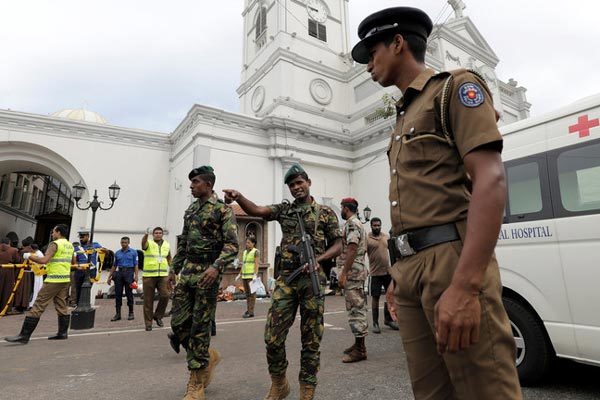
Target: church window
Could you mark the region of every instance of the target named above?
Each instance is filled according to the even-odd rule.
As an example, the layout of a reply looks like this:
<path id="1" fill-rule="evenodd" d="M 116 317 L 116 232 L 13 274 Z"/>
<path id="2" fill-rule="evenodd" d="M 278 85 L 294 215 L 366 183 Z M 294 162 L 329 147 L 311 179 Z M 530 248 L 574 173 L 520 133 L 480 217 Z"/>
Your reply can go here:
<path id="1" fill-rule="evenodd" d="M 257 49 L 262 48 L 266 43 L 266 21 L 267 11 L 266 7 L 261 7 L 258 12 L 256 16 L 255 25 L 255 41 Z"/>
<path id="2" fill-rule="evenodd" d="M 324 42 L 327 42 L 326 26 L 312 19 L 308 19 L 308 29 L 309 35 L 318 39 Z"/>
<path id="3" fill-rule="evenodd" d="M 13 194 L 11 202 L 11 207 L 16 209 L 19 205 L 21 200 L 23 181 L 23 176 L 21 175 L 17 175 L 17 179 L 13 190 Z"/>
<path id="4" fill-rule="evenodd" d="M 8 192 L 9 175 L 7 174 L 6 174 L 1 177 L 0 182 L 0 201 L 4 201 Z"/>

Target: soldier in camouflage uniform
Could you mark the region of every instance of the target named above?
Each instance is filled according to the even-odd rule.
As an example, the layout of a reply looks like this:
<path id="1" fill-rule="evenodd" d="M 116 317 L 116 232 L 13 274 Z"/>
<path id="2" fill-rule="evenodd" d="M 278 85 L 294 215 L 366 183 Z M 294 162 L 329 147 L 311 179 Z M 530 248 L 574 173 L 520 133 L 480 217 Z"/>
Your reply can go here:
<path id="1" fill-rule="evenodd" d="M 296 211 L 300 211 L 305 227 L 305 231 L 312 236 L 314 243 L 314 252 L 318 262 L 335 257 L 341 253 L 341 234 L 337 217 L 331 208 L 318 204 L 310 194 L 311 181 L 300 165 L 294 164 L 287 172 L 284 179 L 294 199 L 292 204 L 284 203 L 267 206 L 258 206 L 234 190 L 225 190 L 225 201 L 237 201 L 247 214 L 262 217 L 268 221 L 276 220 L 280 224 L 283 236 L 281 242 L 282 255 L 279 276 L 272 294 L 272 304 L 268 313 L 265 334 L 268 366 L 272 381 L 271 388 L 265 400 L 280 400 L 288 396 L 290 389 L 286 376 L 287 362 L 285 348 L 285 343 L 288 332 L 294 321 L 299 305 L 301 317 L 301 339 L 302 345 L 300 374 L 300 400 L 313 400 L 320 360 L 320 345 L 324 328 L 323 318 L 324 300 L 313 295 L 310 277 L 306 272 L 287 285 L 284 279 L 296 269 L 301 267 L 295 246 L 300 243 L 301 233 Z M 320 269 L 321 283 L 327 279 Z M 331 245 L 326 250 L 326 244 Z"/>
<path id="2" fill-rule="evenodd" d="M 341 211 L 342 217 L 346 222 L 342 233 L 343 249 L 342 253 L 343 267 L 339 279 L 339 285 L 343 288 L 346 301 L 346 308 L 348 312 L 349 324 L 352 332 L 355 337 L 355 343 L 344 351 L 345 357 L 341 360 L 345 363 L 357 362 L 367 358 L 365 339 L 368 332 L 367 308 L 364 290 L 364 283 L 367 277 L 367 270 L 365 266 L 365 256 L 367 248 L 367 237 L 361 222 L 357 216 L 358 202 L 352 198 L 344 198 L 341 202 Z"/>
<path id="3" fill-rule="evenodd" d="M 213 190 L 215 175 L 212 166 L 202 166 L 191 171 L 189 175 L 192 194 L 197 200 L 185 211 L 182 235 L 178 236 L 177 253 L 173 260 L 169 279 L 175 281 L 176 274 L 180 275 L 174 294 L 171 324 L 173 332 L 169 336 L 173 349 L 178 353 L 180 344 L 187 350 L 187 360 L 190 378 L 184 399 L 204 399 L 204 388 L 208 386 L 215 366 L 220 360 L 220 354 L 216 351 L 210 348 L 211 319 L 216 309 L 216 299 L 222 274 L 226 266 L 236 258 L 238 253 L 237 227 L 232 209 L 216 196 Z"/>

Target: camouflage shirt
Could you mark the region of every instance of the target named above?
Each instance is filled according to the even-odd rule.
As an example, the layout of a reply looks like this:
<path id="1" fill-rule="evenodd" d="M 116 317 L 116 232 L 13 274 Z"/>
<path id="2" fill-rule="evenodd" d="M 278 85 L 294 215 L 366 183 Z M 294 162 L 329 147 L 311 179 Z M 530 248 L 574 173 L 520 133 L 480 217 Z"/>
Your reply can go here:
<path id="1" fill-rule="evenodd" d="M 352 266 L 347 275 L 347 279 L 352 280 L 366 280 L 367 276 L 367 270 L 365 266 L 365 256 L 367 249 L 367 236 L 362 224 L 355 214 L 348 219 L 343 229 L 343 233 L 342 237 L 343 243 L 342 260 L 345 260 L 345 256 L 349 244 L 353 243 L 357 245 L 357 251 Z"/>
<path id="2" fill-rule="evenodd" d="M 299 203 L 296 199 L 292 204 L 286 203 L 275 204 L 268 206 L 271 210 L 270 216 L 266 219 L 270 221 L 275 220 L 279 222 L 282 230 L 282 238 L 281 242 L 282 258 L 283 263 L 293 263 L 297 268 L 299 261 L 298 256 L 290 250 L 290 246 L 298 246 L 301 241 L 301 233 L 297 217 L 296 211 L 299 211 L 303 219 L 306 233 L 312 237 L 314 244 L 314 252 L 317 257 L 325 252 L 327 245 L 331 245 L 335 240 L 341 237 L 341 232 L 339 228 L 338 218 L 330 207 L 318 204 L 313 198 L 311 204 Z"/>
<path id="3" fill-rule="evenodd" d="M 178 236 L 177 251 L 172 263 L 174 272 L 179 274 L 189 256 L 203 256 L 213 253 L 218 254 L 218 258 L 213 262 L 212 266 L 223 272 L 226 266 L 236 259 L 239 247 L 237 233 L 237 226 L 232 209 L 221 200 L 213 193 L 204 203 L 197 199 L 186 211 L 184 215 L 184 224 L 182 234 Z"/>

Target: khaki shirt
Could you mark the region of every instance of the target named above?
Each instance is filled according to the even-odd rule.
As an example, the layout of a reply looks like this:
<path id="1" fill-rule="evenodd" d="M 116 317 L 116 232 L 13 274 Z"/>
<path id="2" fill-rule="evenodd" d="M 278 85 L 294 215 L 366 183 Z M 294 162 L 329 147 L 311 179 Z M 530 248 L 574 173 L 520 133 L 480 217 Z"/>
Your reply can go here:
<path id="1" fill-rule="evenodd" d="M 464 168 L 463 159 L 469 152 L 483 145 L 490 144 L 500 152 L 502 148 L 502 137 L 498 130 L 490 91 L 484 81 L 478 76 L 464 69 L 436 74 L 432 69 L 426 69 L 413 80 L 398 103 L 396 127 L 391 137 L 388 149 L 390 172 L 389 198 L 391 211 L 392 231 L 394 235 L 417 229 L 466 219 L 470 198 L 470 181 Z M 451 74 L 454 78 L 448 98 L 448 120 L 456 146 L 450 146 L 443 135 L 440 105 L 444 83 Z M 464 89 L 475 84 L 477 102 L 468 102 Z"/>
<path id="2" fill-rule="evenodd" d="M 377 236 L 375 236 L 371 233 L 368 234 L 367 243 L 367 255 L 368 253 L 370 272 L 371 276 L 381 276 L 389 274 L 388 268 L 390 267 L 389 253 L 388 248 L 388 235 L 382 232 Z"/>
<path id="3" fill-rule="evenodd" d="M 346 260 L 345 256 L 347 251 L 348 245 L 353 243 L 357 245 L 357 251 L 351 268 L 348 272 L 347 277 L 348 280 L 366 280 L 367 276 L 367 270 L 365 266 L 365 257 L 367 249 L 367 240 L 365 231 L 360 221 L 355 214 L 349 218 L 344 226 L 342 236 L 343 249 L 342 254 L 342 260 Z"/>

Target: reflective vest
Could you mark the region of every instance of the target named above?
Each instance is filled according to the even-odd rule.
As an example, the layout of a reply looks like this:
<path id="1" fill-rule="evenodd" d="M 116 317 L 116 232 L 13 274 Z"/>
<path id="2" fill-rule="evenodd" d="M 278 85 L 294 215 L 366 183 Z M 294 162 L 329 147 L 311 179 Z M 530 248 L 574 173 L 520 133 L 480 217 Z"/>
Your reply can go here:
<path id="1" fill-rule="evenodd" d="M 144 252 L 144 260 L 143 277 L 159 277 L 168 276 L 169 268 L 167 260 L 170 250 L 170 244 L 164 239 L 160 247 L 154 240 L 149 239 L 147 248 Z"/>
<path id="2" fill-rule="evenodd" d="M 71 263 L 74 252 L 73 245 L 66 239 L 62 238 L 53 242 L 57 246 L 57 250 L 46 266 L 47 276 L 45 282 L 50 283 L 66 283 L 70 282 L 70 275 Z"/>
<path id="3" fill-rule="evenodd" d="M 251 279 L 255 272 L 255 258 L 257 250 L 258 249 L 254 248 L 248 252 L 248 250 L 244 250 L 243 255 L 242 275 L 242 279 Z"/>

